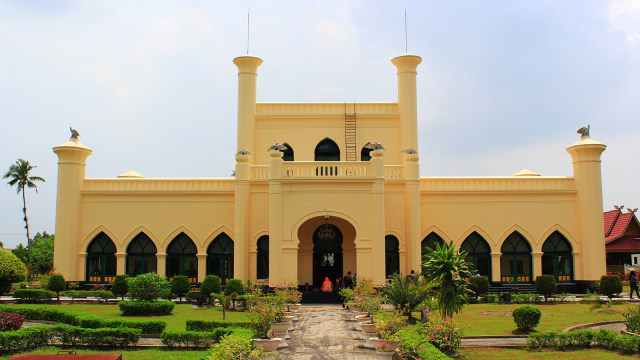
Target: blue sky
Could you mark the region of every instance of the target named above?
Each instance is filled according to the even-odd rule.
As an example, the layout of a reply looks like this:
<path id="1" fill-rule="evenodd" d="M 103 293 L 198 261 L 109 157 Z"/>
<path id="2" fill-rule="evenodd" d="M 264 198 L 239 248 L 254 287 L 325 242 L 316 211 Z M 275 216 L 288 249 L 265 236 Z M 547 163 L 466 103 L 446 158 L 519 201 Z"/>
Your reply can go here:
<path id="1" fill-rule="evenodd" d="M 579 139 L 576 129 L 591 124 L 591 137 L 609 146 L 603 157 L 603 187 L 605 211 L 616 205 L 640 207 L 638 151 L 640 131 L 640 0 L 520 1 L 255 1 L 0 1 L 0 133 L 0 170 L 3 174 L 16 159 L 23 158 L 38 166 L 33 173 L 48 180 L 27 195 L 31 231 L 54 232 L 57 160 L 51 148 L 69 139 L 69 125 L 79 130 L 82 142 L 94 150 L 87 164 L 87 177 L 113 177 L 132 169 L 150 177 L 227 177 L 235 166 L 237 70 L 231 59 L 246 52 L 246 12 L 251 11 L 251 53 L 264 59 L 258 78 L 258 101 L 397 101 L 396 73 L 389 60 L 404 52 L 404 6 L 408 13 L 408 51 L 424 58 L 418 74 L 419 134 L 422 176 L 509 176 L 526 167 L 543 175 L 571 175 L 571 159 L 564 149 Z M 13 187 L 0 184 L 0 240 L 9 248 L 25 240 L 20 199 Z"/>

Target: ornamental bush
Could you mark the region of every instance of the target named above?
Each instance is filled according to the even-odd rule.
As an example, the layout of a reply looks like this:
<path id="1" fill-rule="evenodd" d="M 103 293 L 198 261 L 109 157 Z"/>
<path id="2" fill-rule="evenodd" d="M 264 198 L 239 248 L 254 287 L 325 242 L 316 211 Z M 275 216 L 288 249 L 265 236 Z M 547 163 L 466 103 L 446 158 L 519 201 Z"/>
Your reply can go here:
<path id="1" fill-rule="evenodd" d="M 145 302 L 153 301 L 161 297 L 162 293 L 168 291 L 170 285 L 166 278 L 154 273 L 148 273 L 139 275 L 133 278 L 128 278 L 127 283 L 130 295 L 133 300 Z"/>
<path id="2" fill-rule="evenodd" d="M 616 275 L 603 275 L 600 280 L 600 294 L 608 296 L 610 300 L 613 296 L 613 295 L 621 293 L 623 288 L 622 281 L 620 277 Z"/>
<path id="3" fill-rule="evenodd" d="M 6 312 L 0 311 L 0 331 L 3 332 L 13 330 L 18 330 L 22 325 L 24 323 L 25 317 L 21 315 L 16 313 Z"/>
<path id="4" fill-rule="evenodd" d="M 12 283 L 22 282 L 26 280 L 27 270 L 25 264 L 9 251 L 0 248 L 0 293 L 10 292 Z"/>
<path id="5" fill-rule="evenodd" d="M 470 290 L 474 292 L 476 298 L 477 300 L 479 295 L 485 294 L 488 290 L 489 288 L 489 281 L 487 277 L 485 276 L 473 276 L 469 278 L 469 286 Z"/>
<path id="6" fill-rule="evenodd" d="M 42 289 L 19 289 L 14 291 L 14 297 L 20 302 L 35 303 L 39 302 L 43 302 L 51 300 L 52 294 L 50 291 Z"/>
<path id="7" fill-rule="evenodd" d="M 177 296 L 182 302 L 182 298 L 190 291 L 189 277 L 182 275 L 177 275 L 173 277 L 171 284 L 171 292 Z"/>
<path id="8" fill-rule="evenodd" d="M 136 344 L 140 340 L 141 330 L 137 329 L 123 328 L 100 328 L 96 329 L 88 328 L 83 328 L 66 325 L 56 325 L 51 327 L 51 336 L 54 337 L 64 345 L 69 346 L 110 347 L 122 347 Z"/>
<path id="9" fill-rule="evenodd" d="M 248 321 L 241 321 L 235 322 L 231 321 L 201 320 L 194 320 L 190 319 L 186 321 L 186 331 L 210 332 L 217 328 L 229 327 L 244 328 L 248 329 L 252 328 L 252 323 Z"/>
<path id="10" fill-rule="evenodd" d="M 626 319 L 628 331 L 636 333 L 640 333 L 640 305 L 636 305 L 627 309 L 623 314 L 624 318 Z"/>
<path id="11" fill-rule="evenodd" d="M 50 327 L 45 325 L 40 325 L 15 331 L 0 332 L 0 353 L 21 352 L 38 348 L 47 345 L 50 338 Z"/>
<path id="12" fill-rule="evenodd" d="M 209 347 L 220 340 L 225 336 L 231 335 L 242 336 L 250 339 L 253 335 L 252 331 L 247 329 L 234 327 L 224 327 L 220 328 L 215 328 L 208 332 L 190 331 L 163 331 L 161 340 L 163 344 L 170 348 L 177 346 L 202 347 Z"/>
<path id="13" fill-rule="evenodd" d="M 129 292 L 127 281 L 128 277 L 127 275 L 117 275 L 113 282 L 113 285 L 111 291 L 116 297 L 121 296 L 123 301 L 124 300 L 124 296 Z"/>
<path id="14" fill-rule="evenodd" d="M 212 293 L 221 293 L 222 291 L 222 286 L 219 277 L 216 275 L 207 275 L 203 281 L 201 286 L 200 291 L 203 294 L 209 295 Z"/>
<path id="15" fill-rule="evenodd" d="M 446 360 L 450 358 L 435 347 L 430 341 L 431 337 L 425 333 L 425 326 L 421 324 L 417 324 L 415 325 L 411 325 L 401 328 L 393 337 L 393 339 L 398 341 L 400 353 L 406 358 L 417 359 Z"/>
<path id="16" fill-rule="evenodd" d="M 513 311 L 513 315 L 514 321 L 519 329 L 527 331 L 531 330 L 539 324 L 540 318 L 542 314 L 540 310 L 532 306 L 528 305 L 524 305 L 517 308 Z"/>
<path id="17" fill-rule="evenodd" d="M 241 280 L 237 279 L 230 279 L 227 283 L 227 284 L 224 291 L 224 295 L 228 296 L 234 293 L 237 295 L 244 295 L 245 291 L 244 286 Z"/>
<path id="18" fill-rule="evenodd" d="M 66 286 L 66 282 L 64 278 L 61 274 L 54 274 L 49 277 L 49 279 L 46 288 L 48 290 L 56 292 L 58 302 L 60 299 L 60 291 L 61 291 L 65 290 Z"/>
<path id="19" fill-rule="evenodd" d="M 545 302 L 547 301 L 549 296 L 557 292 L 557 287 L 554 275 L 544 275 L 536 277 L 535 286 L 537 292 L 545 297 Z"/>
<path id="20" fill-rule="evenodd" d="M 119 301 L 118 304 L 119 308 L 123 315 L 134 316 L 159 315 L 170 315 L 176 305 L 170 301 Z"/>
<path id="21" fill-rule="evenodd" d="M 254 348 L 251 339 L 253 336 L 251 332 L 235 332 L 234 333 L 223 337 L 218 343 L 213 346 L 209 355 L 204 358 L 204 360 L 216 360 L 220 359 L 231 360 L 257 360 L 262 359 L 262 348 L 260 347 Z"/>

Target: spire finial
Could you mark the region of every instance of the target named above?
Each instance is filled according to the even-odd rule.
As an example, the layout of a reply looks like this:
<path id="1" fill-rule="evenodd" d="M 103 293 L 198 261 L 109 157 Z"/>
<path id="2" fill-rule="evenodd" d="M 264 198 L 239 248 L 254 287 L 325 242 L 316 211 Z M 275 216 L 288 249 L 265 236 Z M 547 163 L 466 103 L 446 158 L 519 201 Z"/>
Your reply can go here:
<path id="1" fill-rule="evenodd" d="M 405 34 L 405 53 L 408 53 L 408 40 L 407 23 L 407 16 L 406 5 L 405 7 L 404 16 Z"/>
<path id="2" fill-rule="evenodd" d="M 249 54 L 250 46 L 250 12 L 248 8 L 247 15 L 247 54 Z"/>

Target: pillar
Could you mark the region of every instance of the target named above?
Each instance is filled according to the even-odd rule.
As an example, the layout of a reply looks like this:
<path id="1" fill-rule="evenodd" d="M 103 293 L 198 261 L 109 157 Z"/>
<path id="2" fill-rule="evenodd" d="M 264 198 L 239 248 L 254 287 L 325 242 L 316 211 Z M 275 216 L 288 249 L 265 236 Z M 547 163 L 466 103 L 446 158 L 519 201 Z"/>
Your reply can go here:
<path id="1" fill-rule="evenodd" d="M 80 230 L 82 218 L 81 192 L 84 184 L 86 160 L 93 151 L 84 145 L 75 137 L 65 143 L 53 148 L 54 153 L 58 156 L 58 174 L 55 229 L 56 239 L 54 246 L 54 266 L 57 272 L 61 273 L 67 281 L 84 281 L 86 261 L 78 262 L 78 254 L 86 253 L 86 249 L 79 248 L 82 242 L 80 235 Z"/>
<path id="2" fill-rule="evenodd" d="M 386 281 L 385 266 L 385 223 L 384 200 L 384 150 L 379 150 L 371 151 L 371 166 L 373 179 L 372 188 L 371 215 L 371 231 L 372 235 L 371 244 L 371 254 L 370 258 L 371 266 L 371 277 L 374 283 L 378 285 L 384 285 Z M 358 271 L 360 271 L 361 253 L 357 252 Z"/>
<path id="3" fill-rule="evenodd" d="M 263 63 L 262 59 L 252 56 L 247 55 L 238 57 L 233 60 L 234 64 L 238 67 L 238 120 L 237 143 L 237 150 L 246 149 L 255 152 L 255 128 L 256 96 L 257 68 Z"/>
<path id="4" fill-rule="evenodd" d="M 601 276 L 606 274 L 606 253 L 605 249 L 601 172 L 601 163 L 600 156 L 607 146 L 592 139 L 588 136 L 582 136 L 581 140 L 567 148 L 567 152 L 572 156 L 574 180 L 577 191 L 575 208 L 577 233 L 576 239 L 580 239 L 581 244 L 575 244 L 582 252 L 581 262 L 575 261 L 575 268 L 582 267 L 582 278 L 575 279 L 591 281 L 599 280 Z"/>
<path id="5" fill-rule="evenodd" d="M 158 253 L 156 254 L 157 260 L 157 274 L 161 276 L 166 276 L 166 260 L 167 254 L 165 253 Z"/>
<path id="6" fill-rule="evenodd" d="M 500 260 L 502 253 L 500 252 L 492 252 L 491 254 L 490 252 L 491 260 L 491 267 L 492 265 L 491 277 L 490 281 L 494 283 L 500 283 L 502 282 L 501 277 L 501 264 Z"/>
<path id="7" fill-rule="evenodd" d="M 542 266 L 541 261 L 543 254 L 543 252 L 532 252 L 532 278 L 529 280 L 534 282 L 537 277 L 542 275 Z"/>
<path id="8" fill-rule="evenodd" d="M 249 153 L 244 155 L 240 153 L 236 155 L 235 188 L 234 227 L 234 278 L 244 280 L 248 279 L 249 273 L 248 251 L 250 222 L 250 184 L 249 180 L 250 176 L 252 156 Z"/>
<path id="9" fill-rule="evenodd" d="M 404 153 L 403 160 L 405 184 L 405 238 L 407 246 L 409 272 L 414 269 L 417 273 L 421 273 L 421 237 L 420 193 L 419 157 L 417 153 L 413 154 Z"/>
<path id="10" fill-rule="evenodd" d="M 405 54 L 391 60 L 393 64 L 397 67 L 398 85 L 398 103 L 400 115 L 401 130 L 400 143 L 401 149 L 412 148 L 418 151 L 417 126 L 417 101 L 416 86 L 417 66 L 421 63 L 422 59 L 418 56 L 409 54 Z"/>
<path id="11" fill-rule="evenodd" d="M 274 286 L 284 280 L 283 273 L 283 269 L 291 270 L 292 274 L 287 273 L 288 278 L 294 276 L 293 280 L 298 280 L 297 275 L 297 255 L 295 260 L 292 257 L 291 249 L 283 249 L 283 211 L 282 184 L 279 179 L 282 175 L 283 160 L 282 159 L 283 153 L 277 150 L 272 150 L 269 152 L 270 160 L 269 187 L 269 286 Z M 292 264 L 285 264 L 285 254 L 288 261 L 295 261 Z"/>
<path id="12" fill-rule="evenodd" d="M 206 275 L 207 267 L 207 258 L 208 254 L 204 253 L 198 253 L 196 254 L 197 260 L 197 280 L 200 284 L 201 283 L 203 282 Z"/>
<path id="13" fill-rule="evenodd" d="M 125 275 L 126 273 L 126 260 L 127 254 L 125 253 L 117 253 L 115 254 L 117 261 L 117 269 L 116 274 L 119 275 Z"/>

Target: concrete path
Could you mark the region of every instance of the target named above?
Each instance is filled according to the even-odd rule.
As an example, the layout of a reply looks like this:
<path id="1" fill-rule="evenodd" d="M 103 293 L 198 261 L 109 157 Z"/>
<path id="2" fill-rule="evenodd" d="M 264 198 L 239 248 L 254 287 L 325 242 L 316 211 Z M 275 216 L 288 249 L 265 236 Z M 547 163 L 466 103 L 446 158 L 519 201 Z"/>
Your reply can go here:
<path id="1" fill-rule="evenodd" d="M 287 340 L 289 346 L 273 353 L 265 358 L 272 360 L 365 360 L 376 358 L 375 350 L 363 348 L 364 340 L 359 339 L 361 331 L 353 329 L 355 322 L 344 321 L 350 316 L 350 312 L 343 309 L 341 305 L 303 305 L 298 313 L 299 320 L 295 326 L 296 330 L 291 333 L 291 339 Z"/>

